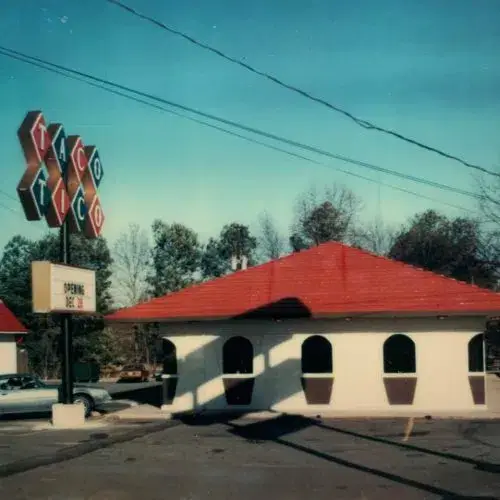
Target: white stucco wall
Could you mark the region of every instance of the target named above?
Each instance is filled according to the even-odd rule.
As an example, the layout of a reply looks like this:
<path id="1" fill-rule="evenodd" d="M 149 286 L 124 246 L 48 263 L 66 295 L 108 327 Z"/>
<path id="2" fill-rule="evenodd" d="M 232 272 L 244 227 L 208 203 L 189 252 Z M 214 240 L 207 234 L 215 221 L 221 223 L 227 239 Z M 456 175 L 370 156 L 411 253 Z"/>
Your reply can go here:
<path id="1" fill-rule="evenodd" d="M 17 349 L 14 335 L 4 334 L 0 334 L 0 373 L 17 373 Z"/>
<path id="2" fill-rule="evenodd" d="M 241 335 L 251 340 L 254 347 L 254 372 L 255 382 L 252 403 L 248 409 L 256 410 L 271 409 L 290 412 L 337 411 L 368 413 L 406 412 L 410 410 L 433 413 L 444 411 L 457 412 L 471 410 L 486 409 L 486 405 L 474 405 L 468 378 L 468 341 L 484 328 L 484 318 L 434 319 L 399 319 L 342 320 L 291 321 L 275 322 L 268 321 L 179 324 L 162 325 L 162 334 L 176 345 L 179 375 L 176 397 L 172 405 L 164 408 L 174 412 L 195 409 L 228 409 L 224 396 L 222 361 L 222 345 L 230 336 Z M 417 385 L 413 405 L 389 405 L 383 381 L 383 342 L 394 333 L 407 334 L 416 344 Z M 333 344 L 334 385 L 330 404 L 317 406 L 307 405 L 301 383 L 301 345 L 306 338 L 316 334 L 322 335 Z"/>

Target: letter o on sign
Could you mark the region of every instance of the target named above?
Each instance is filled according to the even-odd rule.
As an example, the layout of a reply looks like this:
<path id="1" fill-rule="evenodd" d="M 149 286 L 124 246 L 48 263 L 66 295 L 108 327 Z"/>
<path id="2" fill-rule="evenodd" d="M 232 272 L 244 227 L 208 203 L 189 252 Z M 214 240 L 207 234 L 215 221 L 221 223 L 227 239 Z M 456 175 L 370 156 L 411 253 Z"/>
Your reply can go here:
<path id="1" fill-rule="evenodd" d="M 100 205 L 98 203 L 95 207 L 94 212 L 94 220 L 96 227 L 96 229 L 98 229 L 102 226 L 103 220 L 103 213 Z"/>
<path id="2" fill-rule="evenodd" d="M 96 181 L 98 181 L 101 179 L 102 173 L 102 166 L 99 158 L 96 158 L 94 164 L 94 173 Z"/>

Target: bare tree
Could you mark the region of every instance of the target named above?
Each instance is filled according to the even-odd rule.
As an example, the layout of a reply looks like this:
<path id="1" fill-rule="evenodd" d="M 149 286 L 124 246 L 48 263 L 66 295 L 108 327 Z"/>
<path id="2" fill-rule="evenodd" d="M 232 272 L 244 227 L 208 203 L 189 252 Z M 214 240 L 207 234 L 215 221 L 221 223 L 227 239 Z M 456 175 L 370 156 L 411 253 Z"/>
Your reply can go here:
<path id="1" fill-rule="evenodd" d="M 353 244 L 378 255 L 385 256 L 387 255 L 395 242 L 397 233 L 396 229 L 384 223 L 380 217 L 376 217 L 375 219 L 354 229 L 352 240 Z"/>
<path id="2" fill-rule="evenodd" d="M 477 178 L 477 183 L 479 198 L 479 209 L 481 216 L 479 222 L 481 230 L 480 253 L 483 261 L 494 265 L 498 268 L 500 267 L 500 179 L 484 175 Z"/>
<path id="3" fill-rule="evenodd" d="M 260 214 L 258 221 L 259 225 L 258 244 L 259 252 L 264 261 L 274 260 L 280 257 L 284 254 L 286 247 L 286 241 L 284 237 L 280 232 L 271 214 L 266 211 Z"/>
<path id="4" fill-rule="evenodd" d="M 145 298 L 147 288 L 146 277 L 150 262 L 150 257 L 151 253 L 147 233 L 136 224 L 130 224 L 127 231 L 123 232 L 117 239 L 113 248 L 113 253 L 115 277 L 116 283 L 119 289 L 118 296 L 125 303 L 122 305 L 133 305 Z"/>
<path id="5" fill-rule="evenodd" d="M 330 241 L 340 241 L 347 242 L 352 239 L 355 222 L 362 206 L 360 199 L 348 188 L 339 184 L 335 184 L 320 191 L 314 186 L 297 198 L 294 209 L 294 221 L 292 225 L 292 233 L 290 242 L 294 250 L 298 250 Z"/>
<path id="6" fill-rule="evenodd" d="M 495 226 L 495 229 L 500 228 L 500 179 L 489 176 L 481 176 L 477 178 L 479 204 L 479 208 L 482 215 L 483 216 L 482 223 Z"/>

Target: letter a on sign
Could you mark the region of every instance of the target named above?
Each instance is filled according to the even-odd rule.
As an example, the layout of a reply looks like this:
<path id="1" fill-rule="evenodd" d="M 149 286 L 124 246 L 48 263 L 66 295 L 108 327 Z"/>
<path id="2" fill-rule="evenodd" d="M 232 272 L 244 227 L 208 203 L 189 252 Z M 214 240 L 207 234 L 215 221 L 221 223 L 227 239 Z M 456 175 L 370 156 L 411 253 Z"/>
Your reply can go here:
<path id="1" fill-rule="evenodd" d="M 58 177 L 65 173 L 68 162 L 68 155 L 66 143 L 66 137 L 64 129 L 61 124 L 52 124 L 48 126 L 48 131 L 51 142 L 45 158 L 45 163 L 49 172 L 49 177 Z"/>

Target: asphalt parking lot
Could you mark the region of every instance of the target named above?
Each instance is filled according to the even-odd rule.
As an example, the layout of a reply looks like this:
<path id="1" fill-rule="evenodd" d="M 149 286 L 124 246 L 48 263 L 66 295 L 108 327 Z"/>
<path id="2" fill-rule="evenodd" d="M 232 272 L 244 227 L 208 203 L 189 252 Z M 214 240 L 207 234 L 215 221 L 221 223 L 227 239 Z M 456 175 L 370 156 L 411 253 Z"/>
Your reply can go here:
<path id="1" fill-rule="evenodd" d="M 106 389 L 114 399 L 132 400 L 142 404 L 149 404 L 155 406 L 160 407 L 162 403 L 162 382 L 153 381 L 139 383 L 131 382 L 124 383 L 110 382 L 104 382 L 81 384 L 91 387 L 98 387 Z"/>
<path id="2" fill-rule="evenodd" d="M 412 435 L 404 442 L 405 420 L 320 420 L 286 416 L 276 416 L 264 420 L 193 418 L 168 425 L 163 430 L 151 429 L 139 436 L 89 450 L 84 455 L 0 478 L 0 498 L 19 499 L 135 499 L 171 499 L 180 500 L 254 498 L 302 499 L 307 498 L 324 499 L 495 499 L 500 498 L 500 424 L 495 421 L 432 420 L 416 422 Z M 40 431 L 26 437 L 24 447 L 37 446 L 36 440 L 67 441 L 72 447 L 79 438 L 87 442 L 99 441 L 95 430 L 93 438 L 78 436 L 67 431 L 56 439 L 52 431 Z M 16 437 L 0 430 L 0 454 L 9 446 L 16 446 Z M 100 434 L 117 432 L 111 429 Z"/>

